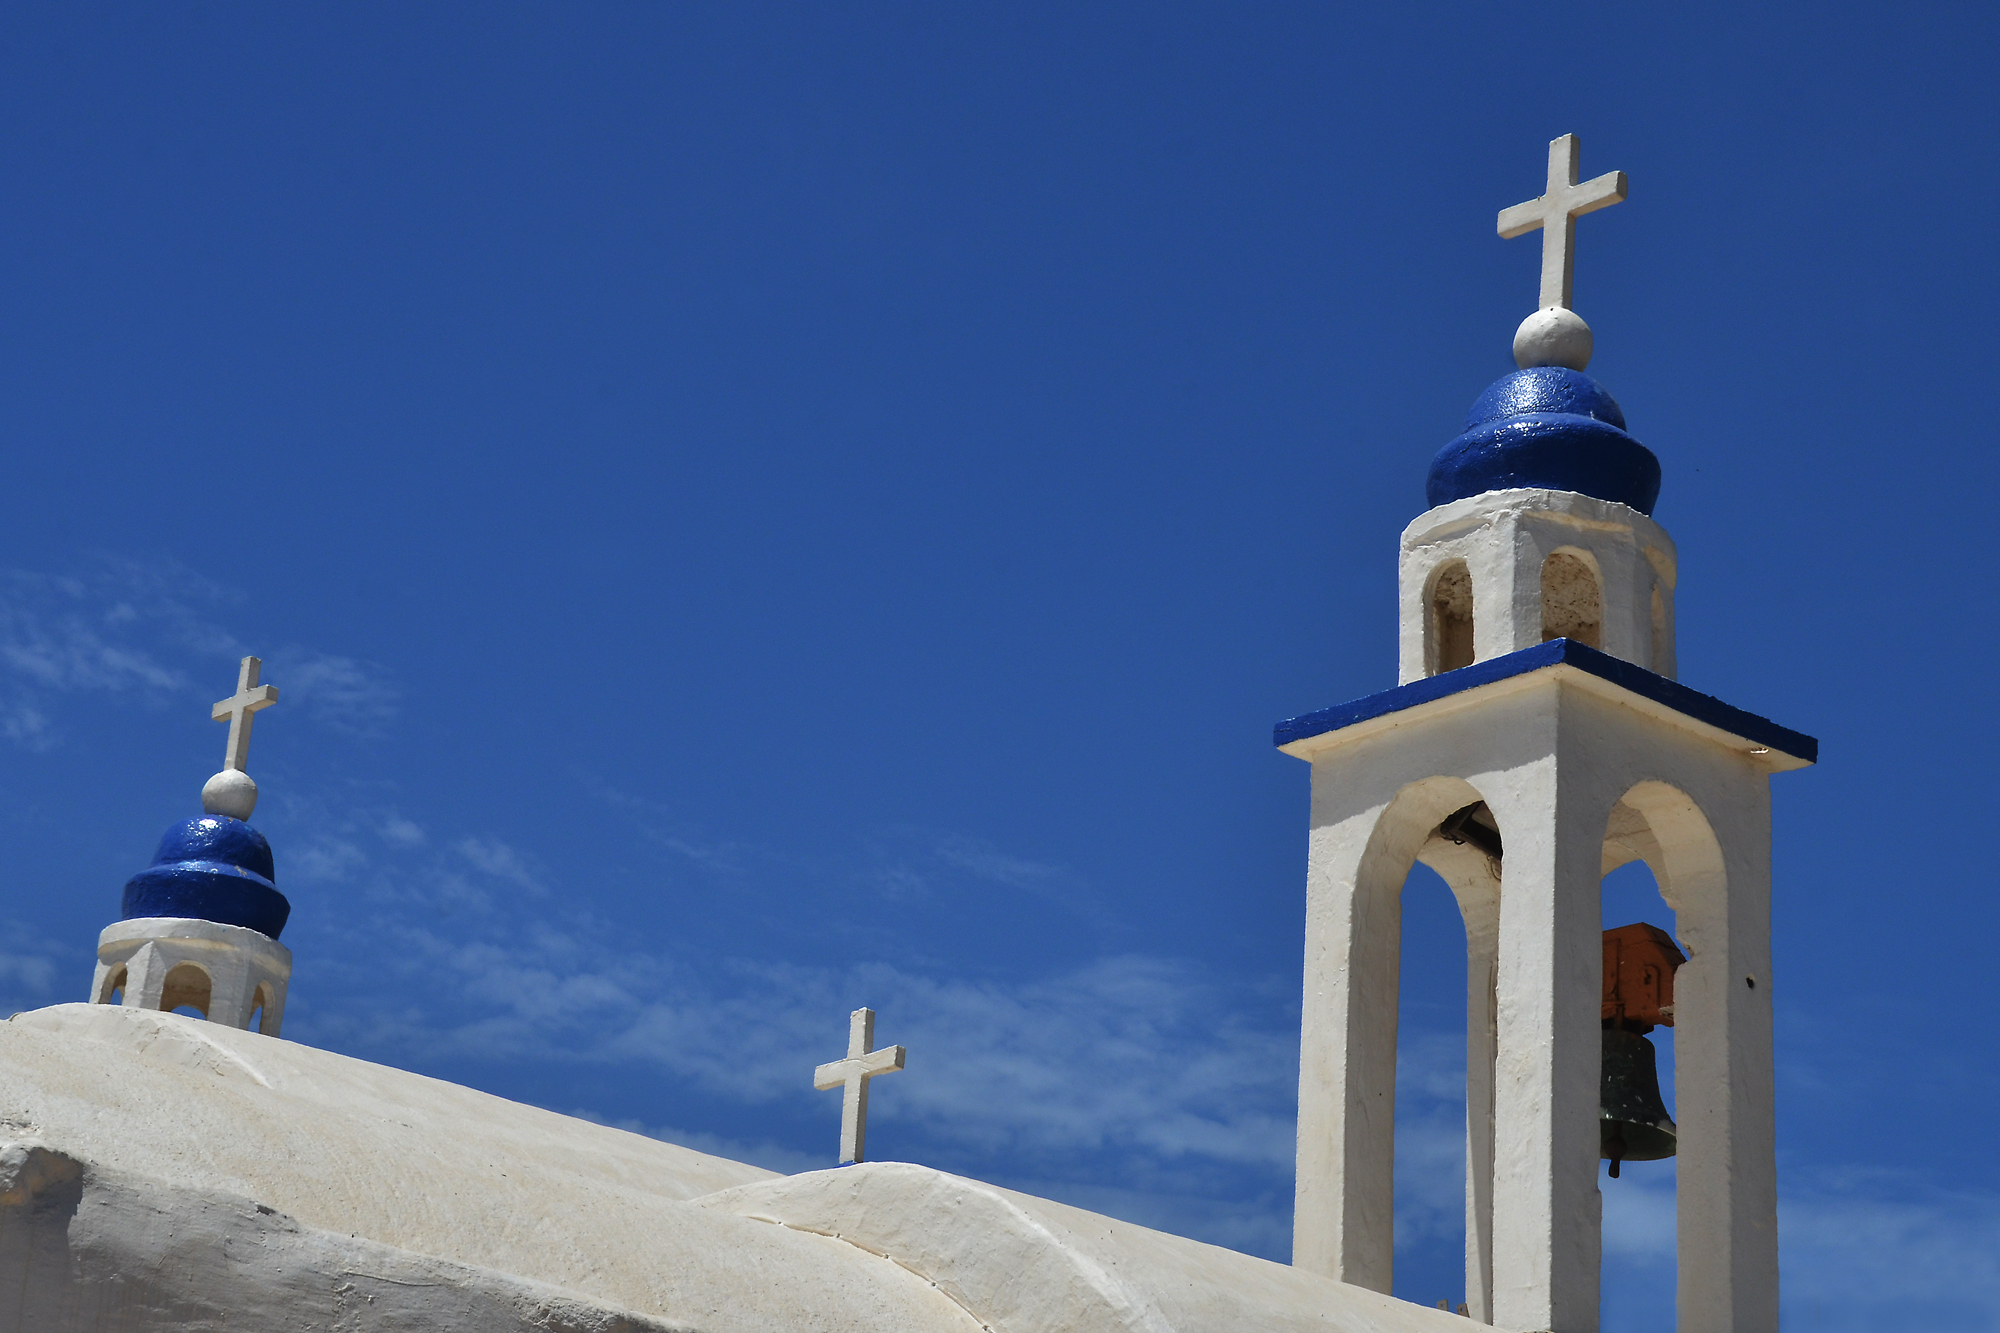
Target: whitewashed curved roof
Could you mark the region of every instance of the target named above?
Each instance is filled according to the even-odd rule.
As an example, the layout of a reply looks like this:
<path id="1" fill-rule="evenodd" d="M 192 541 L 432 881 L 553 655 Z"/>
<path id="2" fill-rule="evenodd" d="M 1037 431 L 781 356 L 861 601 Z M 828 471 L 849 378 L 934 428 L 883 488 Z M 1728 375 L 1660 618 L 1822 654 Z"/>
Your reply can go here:
<path id="1" fill-rule="evenodd" d="M 789 1177 L 325 1051 L 176 1015 L 75 1003 L 31 1012 L 0 1025 L 0 1328 L 154 1328 L 572 1330 L 576 1332 L 895 1329 L 909 1333 L 1054 1333 L 1071 1330 L 1466 1330 L 1467 1321 L 1243 1255 L 908 1164 L 878 1163 Z"/>

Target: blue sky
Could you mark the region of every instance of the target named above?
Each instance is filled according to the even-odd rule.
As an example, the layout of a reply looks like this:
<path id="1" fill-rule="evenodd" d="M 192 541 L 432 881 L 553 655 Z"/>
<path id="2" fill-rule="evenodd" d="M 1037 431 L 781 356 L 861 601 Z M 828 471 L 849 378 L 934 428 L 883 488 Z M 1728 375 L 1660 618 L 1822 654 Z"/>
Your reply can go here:
<path id="1" fill-rule="evenodd" d="M 84 997 L 95 931 L 222 756 L 208 709 L 252 650 L 283 694 L 252 747 L 299 963 L 285 1035 L 791 1170 L 831 1163 L 838 1101 L 809 1087 L 864 1002 L 911 1063 L 874 1093 L 870 1151 L 1006 1183 L 1264 1255 L 1288 1255 L 1305 835 L 1305 768 L 1270 749 L 1271 723 L 1393 684 L 1395 537 L 1423 506 L 1423 468 L 1493 377 L 1535 295 L 1538 244 L 1494 237 L 1494 212 L 1538 192 L 1549 138 L 1579 132 L 1585 173 L 1628 171 L 1630 202 L 1582 220 L 1575 304 L 1597 332 L 1596 375 L 1665 467 L 1658 516 L 1679 542 L 1681 679 L 1823 740 L 1823 764 L 1776 782 L 1776 979 L 1786 1316 L 1791 1329 L 2000 1329 L 2000 1181 L 1984 1116 L 2000 1089 L 1992 1027 L 1994 535 L 1994 18 L 1978 7 L 1601 8 L 1584 17 L 1511 7 L 403 5 L 20 5 L 0 13 L 0 408 L 11 504 L 0 540 L 0 818 L 13 886 L 0 917 L 0 1001 L 19 1008 Z M 1407 896 L 1398 1293 L 1458 1300 L 1459 940 L 1440 885 L 1418 874 Z M 1607 1329 L 1671 1327 L 1671 1168 L 1635 1168 L 1607 1191 Z M 1664 911 L 1625 871 L 1607 887 L 1607 925 Z"/>

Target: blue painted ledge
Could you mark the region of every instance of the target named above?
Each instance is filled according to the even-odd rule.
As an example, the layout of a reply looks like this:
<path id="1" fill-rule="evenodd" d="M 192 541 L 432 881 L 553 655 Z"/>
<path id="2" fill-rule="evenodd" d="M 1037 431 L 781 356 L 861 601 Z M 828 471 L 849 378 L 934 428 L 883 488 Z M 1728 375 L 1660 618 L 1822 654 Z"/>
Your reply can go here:
<path id="1" fill-rule="evenodd" d="M 1809 763 L 1817 763 L 1818 741 L 1569 638 L 1557 640 L 1414 682 L 1343 704 L 1281 722 L 1275 727 L 1274 743 L 1279 746 L 1321 735 L 1513 677 L 1559 665 L 1569 665 L 1696 720 Z"/>

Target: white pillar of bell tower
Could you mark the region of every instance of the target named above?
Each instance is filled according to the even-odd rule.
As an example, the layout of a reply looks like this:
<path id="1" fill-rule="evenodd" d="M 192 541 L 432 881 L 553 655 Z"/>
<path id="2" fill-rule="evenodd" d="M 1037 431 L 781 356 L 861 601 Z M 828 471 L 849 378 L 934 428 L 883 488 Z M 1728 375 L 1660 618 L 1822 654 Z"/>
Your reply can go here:
<path id="1" fill-rule="evenodd" d="M 1601 1201 L 1598 1185 L 1602 967 L 1601 880 L 1616 866 L 1642 859 L 1654 873 L 1689 958 L 1675 976 L 1678 1327 L 1686 1333 L 1776 1333 L 1778 1308 L 1770 957 L 1770 775 L 1816 762 L 1817 741 L 1675 683 L 1673 543 L 1649 515 L 1660 484 L 1657 459 L 1627 433 L 1619 406 L 1586 375 L 1590 332 L 1567 307 L 1573 216 L 1625 196 L 1620 172 L 1578 187 L 1574 137 L 1551 144 L 1549 194 L 1501 214 L 1502 234 L 1520 234 L 1525 209 L 1549 225 L 1541 309 L 1516 334 L 1517 371 L 1492 386 L 1430 468 L 1430 509 L 1404 532 L 1400 562 L 1399 686 L 1278 725 L 1278 747 L 1312 765 L 1294 1249 L 1294 1265 L 1386 1293 L 1392 1284 L 1396 1044 L 1402 883 L 1418 860 L 1452 888 L 1466 924 L 1468 1014 L 1466 1304 L 1474 1320 L 1517 1332 L 1594 1333 L 1598 1327 Z"/>

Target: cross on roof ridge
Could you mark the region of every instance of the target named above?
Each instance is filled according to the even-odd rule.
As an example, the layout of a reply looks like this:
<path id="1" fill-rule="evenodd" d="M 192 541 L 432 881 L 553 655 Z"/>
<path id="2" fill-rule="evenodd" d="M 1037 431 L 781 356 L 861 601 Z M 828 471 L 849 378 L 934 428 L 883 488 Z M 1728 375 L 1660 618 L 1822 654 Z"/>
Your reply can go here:
<path id="1" fill-rule="evenodd" d="M 874 1012 L 866 1007 L 853 1011 L 850 1017 L 850 1036 L 847 1058 L 818 1066 L 814 1074 L 814 1087 L 820 1090 L 843 1089 L 840 1165 L 864 1161 L 866 1121 L 869 1080 L 876 1075 L 902 1071 L 905 1066 L 905 1048 L 899 1045 L 877 1051 L 873 1046 Z"/>

